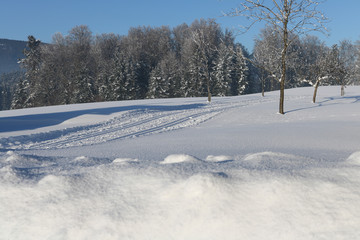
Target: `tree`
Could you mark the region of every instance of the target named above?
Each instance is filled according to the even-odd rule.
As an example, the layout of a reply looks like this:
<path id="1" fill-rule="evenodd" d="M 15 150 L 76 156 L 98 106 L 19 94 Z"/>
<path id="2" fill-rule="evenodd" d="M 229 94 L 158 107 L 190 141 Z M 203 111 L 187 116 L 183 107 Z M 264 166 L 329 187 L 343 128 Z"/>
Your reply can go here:
<path id="1" fill-rule="evenodd" d="M 266 28 L 262 29 L 259 35 L 255 40 L 253 58 L 252 62 L 258 67 L 261 80 L 262 84 L 262 95 L 266 91 L 273 91 L 279 89 L 278 82 L 279 77 L 280 79 L 281 73 L 281 37 L 277 34 L 275 29 L 271 26 L 267 26 Z"/>
<path id="2" fill-rule="evenodd" d="M 355 77 L 354 81 L 354 83 L 359 84 L 360 84 L 360 40 L 358 40 L 355 45 L 356 51 L 355 65 L 354 72 Z"/>
<path id="3" fill-rule="evenodd" d="M 119 54 L 120 36 L 113 34 L 103 34 L 96 36 L 94 45 L 92 49 L 92 52 L 94 56 L 97 68 L 95 76 L 96 76 L 95 84 L 98 91 L 97 101 L 108 101 L 121 100 L 116 96 L 119 91 L 118 87 L 114 86 L 117 73 L 114 73 L 119 70 L 118 65 L 120 65 Z"/>
<path id="4" fill-rule="evenodd" d="M 159 98 L 174 97 L 178 96 L 178 90 L 180 86 L 181 77 L 179 69 L 179 63 L 176 58 L 175 53 L 171 52 L 160 62 L 150 74 L 149 87 L 148 98 Z"/>
<path id="5" fill-rule="evenodd" d="M 280 95 L 279 112 L 280 114 L 284 114 L 284 95 L 287 67 L 287 55 L 288 49 L 294 40 L 293 36 L 305 34 L 310 31 L 322 31 L 326 30 L 324 24 L 327 20 L 322 13 L 317 8 L 319 4 L 319 1 L 309 0 L 274 0 L 270 1 L 258 0 L 243 0 L 239 8 L 233 10 L 226 15 L 231 16 L 246 16 L 250 21 L 250 25 L 246 28 L 248 29 L 256 23 L 265 21 L 268 24 L 273 26 L 277 33 L 282 38 L 281 59 Z"/>
<path id="6" fill-rule="evenodd" d="M 90 102 L 94 101 L 95 94 L 95 75 L 94 71 L 96 70 L 94 59 L 91 53 L 92 41 L 93 43 L 92 33 L 88 27 L 88 26 L 81 25 L 75 27 L 69 31 L 69 35 L 67 37 L 67 42 L 72 54 L 71 59 L 72 60 L 71 77 L 73 89 L 72 103 L 83 103 Z"/>
<path id="7" fill-rule="evenodd" d="M 18 83 L 21 82 L 24 77 L 24 72 L 22 71 L 15 71 L 8 73 L 4 73 L 0 75 L 0 110 L 7 110 L 11 108 L 11 106 L 15 91 Z"/>
<path id="8" fill-rule="evenodd" d="M 126 42 L 125 46 L 128 50 L 128 56 L 132 59 L 134 72 L 133 77 L 135 77 L 136 84 L 137 88 L 136 93 L 136 98 L 145 98 L 148 91 L 150 75 L 151 72 L 163 58 L 167 55 L 171 48 L 171 30 L 167 27 L 154 28 L 148 27 L 140 27 L 136 28 L 130 28 L 128 35 L 124 40 Z"/>
<path id="9" fill-rule="evenodd" d="M 345 68 L 345 64 L 340 56 L 339 48 L 337 44 L 334 45 L 333 45 L 330 53 L 328 59 L 328 64 L 330 79 L 331 79 L 333 84 L 336 83 L 341 85 L 341 96 L 345 95 L 344 94 L 344 90 L 346 83 L 346 75 L 347 73 Z"/>
<path id="10" fill-rule="evenodd" d="M 211 102 L 211 91 L 212 75 L 211 73 L 214 66 L 218 50 L 219 41 L 221 36 L 221 30 L 219 25 L 212 19 L 206 21 L 202 19 L 198 22 L 196 21 L 192 24 L 191 29 L 192 30 L 191 35 L 192 39 L 196 46 L 196 50 L 199 57 L 200 66 L 203 73 L 202 76 L 205 80 L 206 90 L 208 94 L 208 102 Z"/>
<path id="11" fill-rule="evenodd" d="M 235 52 L 234 57 L 234 63 L 235 68 L 233 70 L 234 73 L 232 78 L 233 82 L 233 94 L 231 95 L 241 95 L 250 93 L 249 87 L 250 87 L 249 71 L 249 67 L 246 61 L 246 60 L 243 47 L 239 44 L 236 44 L 234 48 Z M 236 84 L 234 87 L 234 82 L 236 82 Z M 234 94 L 235 92 L 236 90 L 236 94 Z"/>
<path id="12" fill-rule="evenodd" d="M 16 108 L 33 107 L 37 105 L 36 100 L 37 96 L 41 93 L 41 86 L 38 81 L 41 68 L 42 59 L 41 46 L 41 41 L 30 35 L 28 38 L 27 48 L 23 52 L 25 57 L 19 61 L 21 66 L 26 70 L 25 77 L 19 83 L 14 97 L 14 101 L 12 104 L 12 108 Z"/>
<path id="13" fill-rule="evenodd" d="M 329 50 L 326 46 L 324 42 L 320 41 L 318 37 L 311 36 L 307 36 L 303 41 L 303 45 L 302 50 L 303 51 L 304 63 L 300 66 L 302 66 L 302 75 L 303 81 L 309 84 L 314 87 L 313 99 L 313 103 L 317 102 L 316 101 L 317 91 L 321 83 L 325 83 L 329 80 L 328 69 L 328 60 Z"/>
<path id="14" fill-rule="evenodd" d="M 340 42 L 339 51 L 339 57 L 345 69 L 346 74 L 344 77 L 342 82 L 340 82 L 341 86 L 341 95 L 343 96 L 345 93 L 344 89 L 347 85 L 355 82 L 356 76 L 356 66 L 357 52 L 358 52 L 356 47 L 351 41 L 347 40 L 344 40 Z"/>
<path id="15" fill-rule="evenodd" d="M 213 95 L 220 96 L 226 96 L 231 94 L 232 78 L 233 71 L 235 67 L 234 65 L 235 63 L 233 59 L 234 54 L 232 49 L 224 43 L 220 43 L 218 57 L 216 61 L 214 72 L 214 76 L 213 78 L 215 79 L 214 84 L 212 87 Z"/>
<path id="16" fill-rule="evenodd" d="M 328 58 L 329 50 L 326 46 L 325 43 L 315 36 L 307 36 L 302 39 L 300 52 L 301 60 L 297 72 L 299 80 L 303 83 L 308 84 L 314 87 L 313 101 L 315 104 L 318 87 L 322 83 L 326 83 L 329 77 L 328 74 Z"/>

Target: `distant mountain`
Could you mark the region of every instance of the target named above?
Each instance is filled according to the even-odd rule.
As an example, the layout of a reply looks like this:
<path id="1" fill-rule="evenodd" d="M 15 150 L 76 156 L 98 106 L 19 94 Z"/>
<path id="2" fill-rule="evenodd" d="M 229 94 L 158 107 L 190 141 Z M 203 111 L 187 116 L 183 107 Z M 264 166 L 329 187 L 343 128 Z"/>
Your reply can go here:
<path id="1" fill-rule="evenodd" d="M 8 73 L 20 69 L 20 67 L 18 63 L 18 60 L 24 57 L 23 55 L 23 51 L 26 47 L 27 42 L 25 41 L 21 41 L 4 39 L 0 39 L 0 74 L 4 73 Z"/>

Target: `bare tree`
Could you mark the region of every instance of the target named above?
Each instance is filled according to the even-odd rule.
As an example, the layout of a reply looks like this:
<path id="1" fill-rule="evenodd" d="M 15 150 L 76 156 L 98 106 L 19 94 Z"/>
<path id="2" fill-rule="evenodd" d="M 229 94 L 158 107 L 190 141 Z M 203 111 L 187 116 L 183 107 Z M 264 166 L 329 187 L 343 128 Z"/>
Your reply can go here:
<path id="1" fill-rule="evenodd" d="M 301 45 L 302 45 L 301 49 L 302 61 L 298 67 L 298 76 L 302 83 L 308 84 L 314 87 L 313 99 L 313 103 L 317 102 L 316 101 L 316 97 L 318 88 L 321 84 L 327 84 L 329 81 L 329 66 L 328 62 L 329 58 L 329 53 L 330 49 L 325 45 L 325 42 L 321 41 L 318 37 L 314 36 L 306 36 L 302 41 Z"/>
<path id="2" fill-rule="evenodd" d="M 287 65 L 287 54 L 288 48 L 294 39 L 292 36 L 295 36 L 305 34 L 311 31 L 315 31 L 326 32 L 326 28 L 324 24 L 326 23 L 327 19 L 318 8 L 320 1 L 312 0 L 262 0 L 243 0 L 239 7 L 234 9 L 227 14 L 227 16 L 243 16 L 250 20 L 250 24 L 244 29 L 246 30 L 250 28 L 258 22 L 265 22 L 273 26 L 277 33 L 282 37 L 281 66 L 280 89 L 280 94 L 279 113 L 284 115 L 284 95 L 286 75 Z"/>
<path id="3" fill-rule="evenodd" d="M 261 30 L 259 36 L 255 39 L 255 43 L 253 53 L 253 59 L 251 60 L 259 70 L 259 76 L 262 82 L 262 93 L 264 97 L 264 91 L 271 91 L 278 90 L 277 79 L 279 79 L 281 75 L 281 42 L 282 44 L 281 38 L 277 35 L 272 26 L 270 26 Z"/>

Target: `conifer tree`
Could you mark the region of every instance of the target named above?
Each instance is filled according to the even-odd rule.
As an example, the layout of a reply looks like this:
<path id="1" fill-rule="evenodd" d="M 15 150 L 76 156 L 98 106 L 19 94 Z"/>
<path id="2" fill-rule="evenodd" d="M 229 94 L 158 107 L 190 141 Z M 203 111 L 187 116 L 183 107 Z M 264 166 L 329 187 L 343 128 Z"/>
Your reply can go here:
<path id="1" fill-rule="evenodd" d="M 32 107 L 37 105 L 36 101 L 37 95 L 42 91 L 39 89 L 41 86 L 38 81 L 41 65 L 41 47 L 40 49 L 41 44 L 40 40 L 37 40 L 34 36 L 30 35 L 28 38 L 27 48 L 23 51 L 25 58 L 20 60 L 20 65 L 26 70 L 25 77 L 18 85 L 17 90 L 15 93 L 14 101 L 12 104 L 12 108 L 21 108 Z"/>
<path id="2" fill-rule="evenodd" d="M 225 45 L 225 43 L 221 43 L 219 47 L 218 57 L 216 63 L 216 65 L 214 71 L 214 84 L 212 88 L 213 95 L 218 96 L 226 96 L 231 94 L 232 78 L 234 75 L 235 68 L 233 59 L 234 53 L 233 55 L 233 50 L 230 50 L 228 46 Z"/>

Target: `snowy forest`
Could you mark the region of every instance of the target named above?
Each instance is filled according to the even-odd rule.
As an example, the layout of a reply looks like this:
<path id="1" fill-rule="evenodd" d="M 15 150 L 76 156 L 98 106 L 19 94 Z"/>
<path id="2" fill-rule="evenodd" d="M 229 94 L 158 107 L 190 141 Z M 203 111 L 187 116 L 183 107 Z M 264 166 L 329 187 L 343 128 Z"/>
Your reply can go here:
<path id="1" fill-rule="evenodd" d="M 242 44 L 236 42 L 235 34 L 228 30 L 224 31 L 214 19 L 194 21 L 191 25 L 183 24 L 171 29 L 167 26 L 157 27 L 135 27 L 130 29 L 127 36 L 121 36 L 111 33 L 94 36 L 88 26 L 83 25 L 74 27 L 65 36 L 60 33 L 54 34 L 52 43 L 43 43 L 32 36 L 28 36 L 28 44 L 24 52 L 24 58 L 18 61 L 24 71 L 3 75 L 0 84 L 0 109 L 11 109 L 79 103 L 155 98 L 197 97 L 206 96 L 210 102 L 212 96 L 230 96 L 270 91 L 279 89 L 279 80 L 281 73 L 281 55 L 282 39 L 271 26 L 263 28 L 255 40 L 253 52 L 249 53 Z M 316 36 L 307 35 L 303 37 L 293 36 L 294 40 L 288 50 L 286 84 L 286 88 L 326 85 L 342 85 L 342 90 L 346 85 L 359 83 L 359 46 L 347 40 L 341 41 L 338 45 L 328 46 Z"/>

